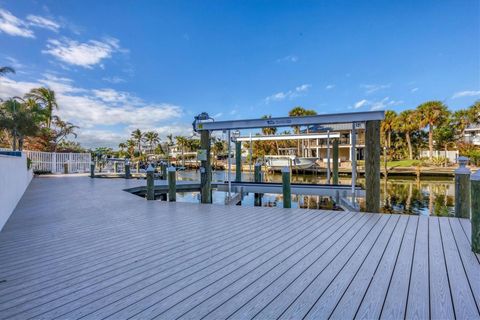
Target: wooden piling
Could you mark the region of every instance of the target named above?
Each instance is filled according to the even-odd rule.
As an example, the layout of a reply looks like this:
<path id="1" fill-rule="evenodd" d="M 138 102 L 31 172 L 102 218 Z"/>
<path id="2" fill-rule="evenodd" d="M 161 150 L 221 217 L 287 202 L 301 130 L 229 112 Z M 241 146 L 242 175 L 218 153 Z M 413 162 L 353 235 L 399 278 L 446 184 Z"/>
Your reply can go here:
<path id="1" fill-rule="evenodd" d="M 337 139 L 336 138 L 333 142 L 333 184 L 336 185 L 339 183 L 339 162 L 338 164 L 339 156 L 339 143 Z"/>
<path id="2" fill-rule="evenodd" d="M 201 203 L 212 203 L 211 175 L 211 159 L 210 148 L 211 144 L 210 135 L 210 131 L 206 130 L 200 132 L 200 137 L 201 149 L 204 154 L 205 158 L 201 160 L 200 176 L 201 178 Z"/>
<path id="3" fill-rule="evenodd" d="M 471 241 L 472 251 L 476 253 L 480 254 L 480 170 L 478 170 L 473 174 L 472 174 L 470 178 L 471 186 Z"/>
<path id="4" fill-rule="evenodd" d="M 93 178 L 94 178 L 95 174 L 95 163 L 92 161 L 90 165 L 90 177 Z"/>
<path id="5" fill-rule="evenodd" d="M 114 165 L 114 173 L 118 173 L 118 164 L 115 160 Z"/>
<path id="6" fill-rule="evenodd" d="M 465 157 L 458 157 L 459 164 L 459 168 L 455 169 L 455 216 L 458 218 L 470 218 L 470 170 L 466 167 L 469 159 Z"/>
<path id="7" fill-rule="evenodd" d="M 125 177 L 126 179 L 130 179 L 131 177 L 130 162 L 129 160 L 125 160 L 124 166 L 125 168 Z"/>
<path id="8" fill-rule="evenodd" d="M 161 165 L 162 180 L 167 180 L 167 163 L 162 162 Z"/>
<path id="9" fill-rule="evenodd" d="M 283 207 L 286 208 L 291 208 L 291 194 L 290 173 L 290 168 L 286 167 L 285 166 L 282 170 L 282 176 L 283 196 Z"/>
<path id="10" fill-rule="evenodd" d="M 256 183 L 262 182 L 261 173 L 261 163 L 259 163 L 257 162 L 254 167 L 254 182 L 258 182 Z M 254 196 L 254 206 L 261 206 L 262 204 L 262 197 L 260 193 L 255 193 Z"/>
<path id="11" fill-rule="evenodd" d="M 138 160 L 136 163 L 136 173 L 139 173 L 140 167 L 140 163 Z"/>
<path id="12" fill-rule="evenodd" d="M 147 185 L 147 200 L 154 200 L 155 196 L 154 183 L 154 173 L 155 171 L 152 165 L 150 164 L 147 169 L 146 171 Z"/>
<path id="13" fill-rule="evenodd" d="M 167 169 L 168 173 L 168 200 L 171 202 L 175 202 L 176 200 L 176 168 L 172 166 Z"/>
<path id="14" fill-rule="evenodd" d="M 365 134 L 365 174 L 366 196 L 366 212 L 379 212 L 380 208 L 380 154 L 381 150 L 380 143 L 380 121 L 367 121 L 365 127 L 366 127 Z"/>
<path id="15" fill-rule="evenodd" d="M 237 182 L 241 182 L 242 168 L 242 163 L 241 144 L 242 144 L 241 141 L 236 141 L 235 144 L 235 154 L 236 166 L 235 170 L 236 172 L 236 176 L 235 181 Z"/>

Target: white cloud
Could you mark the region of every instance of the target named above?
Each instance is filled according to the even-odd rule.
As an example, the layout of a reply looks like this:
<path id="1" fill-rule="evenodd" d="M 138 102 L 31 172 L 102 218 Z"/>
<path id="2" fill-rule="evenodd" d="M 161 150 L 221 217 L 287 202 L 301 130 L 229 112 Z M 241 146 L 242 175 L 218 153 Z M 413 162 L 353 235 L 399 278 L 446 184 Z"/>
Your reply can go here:
<path id="1" fill-rule="evenodd" d="M 33 88 L 46 85 L 55 91 L 60 108 L 56 113 L 62 118 L 79 126 L 79 141 L 90 147 L 97 140 L 90 139 L 95 132 L 101 134 L 100 140 L 120 142 L 117 138 L 125 135 L 130 128 L 138 128 L 166 132 L 166 130 L 173 130 L 175 126 L 172 122 L 183 114 L 182 107 L 173 104 L 163 103 L 149 103 L 130 93 L 118 91 L 109 88 L 101 89 L 88 89 L 75 87 L 72 80 L 48 74 L 44 78 L 34 82 L 20 81 L 15 81 L 5 77 L 0 78 L 0 98 L 5 99 L 14 96 L 22 96 Z M 190 126 L 185 124 L 182 130 Z M 118 133 L 123 128 L 127 131 Z M 99 132 L 98 125 L 102 128 Z"/>
<path id="2" fill-rule="evenodd" d="M 354 108 L 357 109 L 362 107 L 366 105 L 369 102 L 365 99 L 361 100 L 357 102 L 354 104 Z"/>
<path id="3" fill-rule="evenodd" d="M 326 90 L 330 90 L 334 88 L 336 86 L 332 84 L 330 84 L 325 87 Z"/>
<path id="4" fill-rule="evenodd" d="M 110 83 L 116 84 L 126 82 L 126 80 L 122 78 L 115 76 L 111 77 L 105 77 L 101 79 L 103 80 Z"/>
<path id="5" fill-rule="evenodd" d="M 294 63 L 298 61 L 300 59 L 297 56 L 293 55 L 287 55 L 287 56 L 280 58 L 276 60 L 278 62 L 276 63 L 286 62 L 290 62 Z"/>
<path id="6" fill-rule="evenodd" d="M 29 27 L 27 23 L 13 15 L 12 13 L 4 9 L 0 9 L 0 32 L 3 32 L 12 36 L 17 36 L 29 38 L 34 38 L 35 36 L 33 31 L 29 29 Z"/>
<path id="7" fill-rule="evenodd" d="M 368 94 L 370 94 L 376 92 L 380 90 L 386 89 L 390 87 L 390 84 L 381 85 L 379 84 L 364 84 L 359 86 L 364 89 L 365 89 L 365 93 Z"/>
<path id="8" fill-rule="evenodd" d="M 364 107 L 370 107 L 370 110 L 373 111 L 377 110 L 386 109 L 387 107 L 391 107 L 399 105 L 403 103 L 403 101 L 399 101 L 390 99 L 389 97 L 386 97 L 380 100 L 370 100 L 364 99 L 359 101 L 354 104 L 353 108 L 358 109 Z M 353 107 L 349 107 L 350 110 Z"/>
<path id="9" fill-rule="evenodd" d="M 60 29 L 60 25 L 56 22 L 50 19 L 35 15 L 29 15 L 28 14 L 27 19 L 29 21 L 29 25 L 33 26 L 50 30 L 56 32 Z"/>
<path id="10" fill-rule="evenodd" d="M 52 39 L 48 40 L 47 47 L 42 52 L 53 56 L 63 62 L 70 64 L 87 68 L 91 68 L 95 65 L 99 64 L 103 60 L 111 57 L 114 52 L 124 51 L 120 48 L 118 39 L 112 38 L 107 38 L 101 41 L 93 40 L 82 43 L 70 39 L 64 38 L 60 40 Z"/>
<path id="11" fill-rule="evenodd" d="M 411 88 L 411 93 L 413 93 L 419 90 L 420 89 L 416 87 L 412 89 Z"/>
<path id="12" fill-rule="evenodd" d="M 478 91 L 473 91 L 469 90 L 471 91 L 463 91 L 455 93 L 452 97 L 454 99 L 464 97 L 469 97 L 480 96 L 480 90 Z"/>
<path id="13" fill-rule="evenodd" d="M 369 104 L 371 105 L 370 110 L 373 111 L 385 109 L 388 107 L 391 107 L 402 104 L 404 102 L 402 101 L 391 100 L 389 97 L 385 97 L 384 99 L 377 101 L 373 101 Z"/>
<path id="14" fill-rule="evenodd" d="M 281 101 L 287 99 L 292 99 L 299 96 L 304 95 L 310 89 L 311 85 L 309 84 L 303 84 L 299 86 L 298 85 L 295 89 L 284 92 L 279 92 L 265 98 L 264 100 L 267 104 L 271 102 L 277 101 Z"/>

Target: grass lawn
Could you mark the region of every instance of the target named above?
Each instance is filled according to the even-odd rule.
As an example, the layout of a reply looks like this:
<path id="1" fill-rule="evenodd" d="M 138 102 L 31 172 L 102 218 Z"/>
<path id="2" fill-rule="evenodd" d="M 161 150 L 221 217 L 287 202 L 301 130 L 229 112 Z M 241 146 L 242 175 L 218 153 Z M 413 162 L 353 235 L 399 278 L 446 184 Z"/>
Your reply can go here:
<path id="1" fill-rule="evenodd" d="M 418 160 L 401 160 L 397 161 L 388 161 L 387 164 L 388 167 L 414 167 L 420 164 L 420 161 Z M 382 162 L 382 166 L 384 165 Z"/>

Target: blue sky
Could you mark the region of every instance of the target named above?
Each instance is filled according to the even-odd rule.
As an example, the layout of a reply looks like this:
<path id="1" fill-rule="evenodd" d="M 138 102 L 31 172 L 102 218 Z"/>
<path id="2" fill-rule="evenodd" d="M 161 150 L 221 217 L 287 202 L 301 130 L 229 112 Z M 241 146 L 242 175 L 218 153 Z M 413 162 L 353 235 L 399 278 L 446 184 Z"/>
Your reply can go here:
<path id="1" fill-rule="evenodd" d="M 169 134 L 189 134 L 193 116 L 205 110 L 219 120 L 260 117 L 265 114 L 276 116 L 286 115 L 289 109 L 298 105 L 324 113 L 392 109 L 399 111 L 433 99 L 443 100 L 453 110 L 469 106 L 480 97 L 480 2 L 476 0 L 436 1 L 85 1 L 54 1 L 0 0 L 0 65 L 13 66 L 18 72 L 0 80 L 0 98 L 19 95 L 35 86 L 44 85 L 52 87 L 57 93 L 62 117 L 81 126 L 78 139 L 86 147 L 103 145 L 115 146 L 135 128 L 158 130 L 162 136 Z"/>

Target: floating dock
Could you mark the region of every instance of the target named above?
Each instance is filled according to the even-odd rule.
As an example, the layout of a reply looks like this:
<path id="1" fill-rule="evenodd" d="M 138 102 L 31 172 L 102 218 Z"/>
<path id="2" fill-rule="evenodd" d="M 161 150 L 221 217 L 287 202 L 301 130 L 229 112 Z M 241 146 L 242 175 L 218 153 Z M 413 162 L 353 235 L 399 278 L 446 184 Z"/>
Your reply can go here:
<path id="1" fill-rule="evenodd" d="M 57 317 L 65 319 L 124 319 L 128 318 L 143 319 L 221 319 L 334 318 L 338 319 L 363 318 L 480 319 L 480 256 L 470 251 L 470 223 L 467 219 L 297 209 L 263 208 L 149 201 L 122 190 L 142 186 L 145 180 L 93 179 L 85 177 L 62 176 L 34 179 L 13 214 L 0 234 L 0 319 L 49 319 Z"/>

